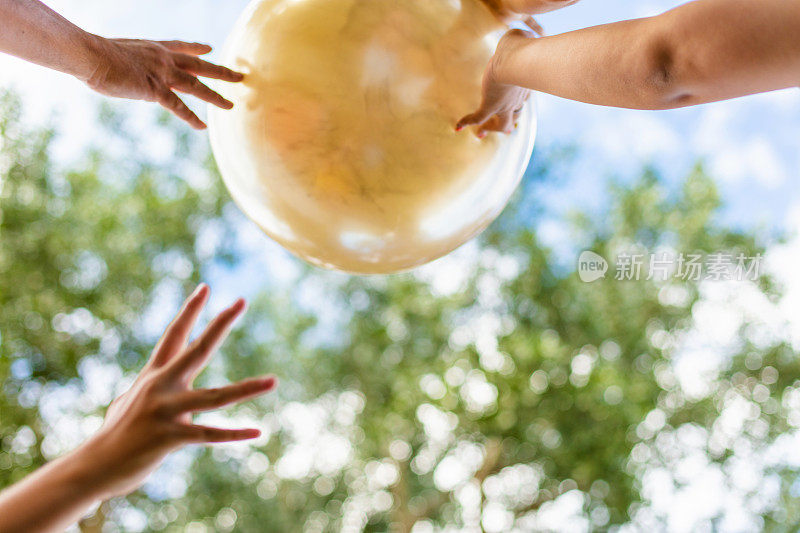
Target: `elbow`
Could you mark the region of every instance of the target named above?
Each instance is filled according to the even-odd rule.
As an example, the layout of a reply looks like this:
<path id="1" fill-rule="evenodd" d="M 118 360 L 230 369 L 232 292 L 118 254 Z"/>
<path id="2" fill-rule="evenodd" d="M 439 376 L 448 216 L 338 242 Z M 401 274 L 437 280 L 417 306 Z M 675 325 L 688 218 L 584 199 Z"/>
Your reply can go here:
<path id="1" fill-rule="evenodd" d="M 692 85 L 690 80 L 692 71 L 691 60 L 681 45 L 673 38 L 655 37 L 644 47 L 645 55 L 639 77 L 642 90 L 643 107 L 650 109 L 671 109 L 693 104 L 693 96 L 690 86 Z"/>

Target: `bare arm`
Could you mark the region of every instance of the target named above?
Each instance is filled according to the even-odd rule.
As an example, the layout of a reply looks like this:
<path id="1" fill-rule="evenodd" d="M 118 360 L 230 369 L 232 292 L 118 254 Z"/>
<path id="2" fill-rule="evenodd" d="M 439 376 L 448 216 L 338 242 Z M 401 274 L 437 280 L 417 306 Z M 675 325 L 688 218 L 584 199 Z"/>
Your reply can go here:
<path id="1" fill-rule="evenodd" d="M 175 41 L 155 41 L 128 39 L 107 39 L 88 33 L 71 23 L 37 0 L 0 0 L 0 51 L 73 76 L 84 82 L 91 88 L 105 95 L 158 102 L 197 129 L 206 126 L 172 91 L 185 92 L 222 108 L 229 108 L 233 105 L 198 80 L 198 75 L 233 82 L 242 80 L 241 74 L 202 60 L 196 56 L 210 52 L 211 48 L 204 44 Z"/>
<path id="2" fill-rule="evenodd" d="M 145 367 L 130 390 L 115 400 L 110 407 L 101 430 L 73 452 L 52 462 L 0 494 L 0 530 L 4 533 L 54 533 L 62 531 L 80 519 L 93 503 L 134 491 L 170 452 L 188 444 L 237 441 L 255 438 L 261 433 L 256 429 L 221 429 L 192 424 L 192 413 L 215 409 L 261 395 L 274 389 L 278 381 L 272 376 L 251 379 L 216 389 L 193 390 L 192 383 L 246 305 L 240 299 L 216 317 L 194 343 L 187 343 L 189 335 L 208 297 L 208 288 L 202 285 L 187 301 L 179 314 L 168 328 Z"/>
<path id="3" fill-rule="evenodd" d="M 95 489 L 97 485 L 96 473 L 89 466 L 98 463 L 83 449 L 79 449 L 74 452 L 48 464 L 12 487 L 0 495 L 0 531 L 11 533 L 39 533 L 63 531 L 70 525 L 77 522 L 90 508 L 96 502 L 102 499 Z"/>
<path id="4" fill-rule="evenodd" d="M 45 67 L 60 71 L 86 80 L 92 69 L 92 36 L 71 23 L 37 0 L 0 0 L 0 16 L 3 21 L 0 31 L 0 51 L 22 58 Z"/>
<path id="5" fill-rule="evenodd" d="M 519 31 L 511 31 L 503 40 L 485 75 L 483 104 L 477 112 L 464 118 L 459 126 L 478 125 L 486 129 L 512 114 L 522 91 L 531 89 L 574 100 L 600 105 L 640 109 L 666 109 L 699 104 L 800 85 L 800 0 L 697 0 L 655 17 L 620 22 L 538 39 Z"/>

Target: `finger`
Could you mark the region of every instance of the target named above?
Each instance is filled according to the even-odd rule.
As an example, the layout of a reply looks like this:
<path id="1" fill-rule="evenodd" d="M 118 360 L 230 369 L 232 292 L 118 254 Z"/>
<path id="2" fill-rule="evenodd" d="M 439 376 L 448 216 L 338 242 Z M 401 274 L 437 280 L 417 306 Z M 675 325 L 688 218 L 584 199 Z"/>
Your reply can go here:
<path id="1" fill-rule="evenodd" d="M 171 51 L 195 56 L 198 55 L 203 55 L 212 51 L 212 47 L 210 45 L 201 43 L 193 43 L 175 40 L 169 41 L 156 41 L 160 44 Z"/>
<path id="2" fill-rule="evenodd" d="M 531 16 L 532 17 L 526 17 L 524 21 L 527 26 L 535 33 L 541 37 L 547 36 L 544 29 L 538 22 L 535 18 Z"/>
<path id="3" fill-rule="evenodd" d="M 477 125 L 480 126 L 489 119 L 491 115 L 482 108 L 475 113 L 467 115 L 460 120 L 459 121 L 456 126 L 456 132 L 460 131 L 469 126 Z"/>
<path id="4" fill-rule="evenodd" d="M 230 442 L 247 440 L 259 437 L 262 431 L 254 428 L 244 429 L 225 429 L 192 424 L 190 425 L 185 425 L 179 432 L 184 441 L 191 443 L 211 443 Z"/>
<path id="5" fill-rule="evenodd" d="M 507 111 L 500 114 L 496 115 L 490 120 L 485 123 L 482 130 L 487 132 L 492 131 L 505 133 L 509 133 L 513 132 L 514 124 L 514 118 L 513 111 Z"/>
<path id="6" fill-rule="evenodd" d="M 176 353 L 184 348 L 189 335 L 205 305 L 210 291 L 206 284 L 201 283 L 185 301 L 182 307 L 171 323 L 167 327 L 164 334 L 156 345 L 149 363 L 151 366 L 158 367 L 163 365 Z"/>
<path id="7" fill-rule="evenodd" d="M 514 129 L 518 128 L 520 118 L 524 109 L 524 106 L 514 111 L 513 115 Z"/>
<path id="8" fill-rule="evenodd" d="M 158 103 L 174 114 L 174 115 L 188 123 L 192 127 L 196 129 L 204 129 L 207 127 L 187 105 L 170 90 L 166 89 L 158 98 Z"/>
<path id="9" fill-rule="evenodd" d="M 172 88 L 184 93 L 193 95 L 200 99 L 223 109 L 232 109 L 233 103 L 223 97 L 219 94 L 208 87 L 195 77 L 182 71 L 178 76 L 176 81 L 171 84 Z"/>
<path id="10" fill-rule="evenodd" d="M 226 67 L 220 66 L 187 54 L 178 54 L 175 58 L 176 64 L 181 68 L 194 75 L 231 82 L 238 82 L 243 80 L 244 76 L 243 74 L 232 70 Z"/>
<path id="11" fill-rule="evenodd" d="M 475 134 L 478 139 L 484 139 L 489 133 L 493 131 L 497 131 L 497 124 L 496 126 L 498 120 L 496 116 L 492 116 L 475 130 Z"/>
<path id="12" fill-rule="evenodd" d="M 225 338 L 232 325 L 245 309 L 245 303 L 244 299 L 239 299 L 233 304 L 224 310 L 211 322 L 200 336 L 188 346 L 184 353 L 172 360 L 169 372 L 172 377 L 185 376 L 190 383 L 205 365 L 213 352 Z"/>
<path id="13" fill-rule="evenodd" d="M 170 411 L 175 413 L 198 412 L 216 409 L 243 401 L 269 392 L 275 389 L 277 385 L 277 378 L 272 376 L 253 378 L 219 388 L 195 390 L 180 393 L 173 402 L 170 402 Z"/>

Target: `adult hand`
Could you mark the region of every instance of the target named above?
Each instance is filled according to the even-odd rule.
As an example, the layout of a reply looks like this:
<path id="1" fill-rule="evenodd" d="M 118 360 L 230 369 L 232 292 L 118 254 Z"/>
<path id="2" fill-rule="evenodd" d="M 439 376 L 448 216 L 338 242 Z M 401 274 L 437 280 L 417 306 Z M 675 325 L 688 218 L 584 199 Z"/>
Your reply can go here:
<path id="1" fill-rule="evenodd" d="M 511 133 L 514 129 L 525 104 L 529 98 L 531 91 L 521 87 L 500 83 L 496 76 L 497 65 L 503 61 L 504 57 L 518 47 L 529 43 L 534 36 L 529 32 L 516 29 L 510 31 L 502 38 L 492 59 L 487 67 L 483 77 L 482 88 L 482 99 L 479 109 L 461 119 L 456 126 L 456 131 L 460 131 L 469 126 L 477 126 L 476 133 L 479 138 L 483 138 L 491 131 Z"/>
<path id="2" fill-rule="evenodd" d="M 102 475 L 95 481 L 101 488 L 103 499 L 128 493 L 136 489 L 170 452 L 189 444 L 219 443 L 251 439 L 260 436 L 259 429 L 224 429 L 192 424 L 192 413 L 217 409 L 267 393 L 276 387 L 277 379 L 273 376 L 258 377 L 215 389 L 193 389 L 192 382 L 205 366 L 214 351 L 224 339 L 233 323 L 246 307 L 241 299 L 220 313 L 197 339 L 187 345 L 187 339 L 208 297 L 208 287 L 202 284 L 187 301 L 154 350 L 150 359 L 130 389 L 110 404 L 103 426 L 99 432 L 83 445 L 77 455 L 91 457 L 95 464 L 102 466 Z"/>
<path id="3" fill-rule="evenodd" d="M 230 82 L 240 82 L 243 78 L 242 74 L 203 60 L 198 57 L 212 51 L 211 47 L 205 44 L 176 41 L 156 41 L 129 39 L 109 39 L 97 37 L 91 47 L 93 60 L 89 63 L 90 69 L 81 78 L 90 88 L 104 95 L 157 102 L 196 129 L 202 129 L 206 126 L 173 91 L 177 91 L 195 96 L 205 101 L 224 109 L 230 109 L 234 105 L 200 81 L 198 77 L 212 78 Z"/>

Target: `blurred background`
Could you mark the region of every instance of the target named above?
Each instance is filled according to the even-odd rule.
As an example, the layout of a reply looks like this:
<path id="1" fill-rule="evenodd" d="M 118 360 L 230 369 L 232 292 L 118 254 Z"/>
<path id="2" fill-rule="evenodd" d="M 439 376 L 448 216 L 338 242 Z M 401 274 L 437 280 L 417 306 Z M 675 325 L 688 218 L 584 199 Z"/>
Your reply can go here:
<path id="1" fill-rule="evenodd" d="M 276 396 L 205 418 L 221 425 L 257 424 L 265 433 L 255 444 L 193 449 L 173 455 L 138 493 L 103 504 L 75 530 L 88 532 L 443 531 L 796 531 L 800 523 L 800 285 L 796 274 L 800 248 L 797 238 L 800 165 L 800 91 L 785 91 L 685 110 L 653 112 L 611 110 L 539 95 L 539 138 L 531 167 L 511 205 L 485 235 L 445 258 L 406 275 L 358 278 L 311 269 L 272 243 L 232 205 L 213 163 L 205 134 L 192 132 L 148 104 L 103 100 L 72 79 L 0 56 L 0 304 L 0 486 L 6 486 L 70 449 L 99 427 L 105 406 L 130 383 L 181 300 L 200 280 L 212 285 L 211 314 L 241 294 L 252 300 L 250 311 L 201 380 L 210 385 L 273 371 L 283 380 Z M 206 41 L 220 48 L 244 1 L 66 0 L 49 4 L 79 25 L 101 35 Z M 578 254 L 588 248 L 611 260 L 620 253 L 731 253 L 765 257 L 758 280 L 613 280 L 613 276 L 583 284 L 575 273 Z M 665 11 L 680 2 L 588 0 L 540 19 L 550 33 Z"/>

